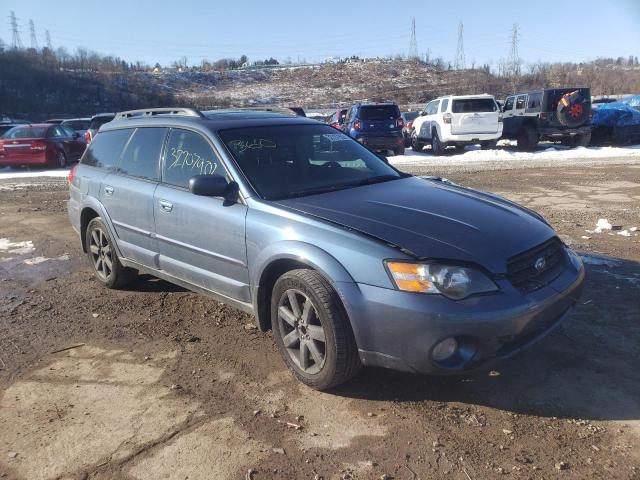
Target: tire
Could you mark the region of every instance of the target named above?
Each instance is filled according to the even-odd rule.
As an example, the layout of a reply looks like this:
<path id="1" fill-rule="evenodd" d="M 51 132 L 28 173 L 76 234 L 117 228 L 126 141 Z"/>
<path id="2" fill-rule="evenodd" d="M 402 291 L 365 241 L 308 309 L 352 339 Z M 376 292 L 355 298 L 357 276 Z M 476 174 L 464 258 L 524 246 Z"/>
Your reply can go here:
<path id="1" fill-rule="evenodd" d="M 411 137 L 405 137 L 404 140 L 404 147 L 407 148 L 411 147 L 412 143 Z"/>
<path id="2" fill-rule="evenodd" d="M 65 168 L 67 165 L 67 159 L 66 154 L 62 151 L 58 151 L 56 154 L 55 163 L 55 167 L 58 168 Z"/>
<path id="3" fill-rule="evenodd" d="M 537 145 L 538 141 L 538 136 L 536 131 L 533 127 L 529 126 L 524 126 L 517 135 L 517 144 L 518 150 L 523 151 L 534 151 Z"/>
<path id="4" fill-rule="evenodd" d="M 394 155 L 399 156 L 401 156 L 405 154 L 405 148 L 403 147 L 397 148 L 399 149 L 394 150 Z"/>
<path id="5" fill-rule="evenodd" d="M 442 155 L 444 151 L 444 147 L 442 143 L 441 143 L 436 130 L 434 130 L 432 134 L 432 138 L 431 142 L 432 150 L 433 155 L 438 156 Z"/>
<path id="6" fill-rule="evenodd" d="M 113 247 L 113 242 L 104 223 L 100 217 L 96 217 L 89 222 L 85 234 L 85 239 L 87 247 L 87 255 L 97 280 L 108 288 L 118 288 L 126 285 L 134 279 L 137 273 L 136 270 L 122 266 Z"/>
<path id="7" fill-rule="evenodd" d="M 584 124 L 587 120 L 589 115 L 589 101 L 580 94 L 579 90 L 566 93 L 559 99 L 556 110 L 556 118 L 561 124 L 567 127 L 577 127 Z"/>
<path id="8" fill-rule="evenodd" d="M 416 134 L 414 134 L 411 139 L 411 147 L 413 151 L 417 152 L 421 152 L 424 148 L 424 143 L 420 142 Z"/>
<path id="9" fill-rule="evenodd" d="M 317 390 L 328 390 L 350 379 L 358 373 L 362 367 L 349 321 L 336 292 L 325 278 L 316 271 L 303 269 L 288 271 L 277 280 L 272 291 L 271 306 L 272 329 L 276 344 L 288 368 L 299 381 Z"/>
<path id="10" fill-rule="evenodd" d="M 491 141 L 481 142 L 481 149 L 484 150 L 492 150 L 497 148 L 497 140 L 493 140 L 495 141 Z"/>

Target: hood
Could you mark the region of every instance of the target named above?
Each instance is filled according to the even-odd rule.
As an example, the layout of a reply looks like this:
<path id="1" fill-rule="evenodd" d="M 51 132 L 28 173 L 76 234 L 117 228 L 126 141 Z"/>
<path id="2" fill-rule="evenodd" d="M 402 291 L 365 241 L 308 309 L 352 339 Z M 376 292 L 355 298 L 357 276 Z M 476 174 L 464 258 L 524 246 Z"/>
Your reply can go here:
<path id="1" fill-rule="evenodd" d="M 292 199 L 281 200 L 276 203 L 287 208 L 351 228 L 402 248 L 419 258 L 429 258 L 477 263 L 493 273 L 505 273 L 508 258 L 542 243 L 555 235 L 554 230 L 538 217 L 525 209 L 497 196 L 441 182 L 410 177 L 403 179 Z"/>

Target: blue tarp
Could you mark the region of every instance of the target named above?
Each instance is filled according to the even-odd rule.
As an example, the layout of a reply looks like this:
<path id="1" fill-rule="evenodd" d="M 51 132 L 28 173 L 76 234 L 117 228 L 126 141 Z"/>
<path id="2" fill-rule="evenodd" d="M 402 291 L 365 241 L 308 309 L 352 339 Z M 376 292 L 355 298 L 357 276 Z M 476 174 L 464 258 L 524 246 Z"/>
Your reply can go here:
<path id="1" fill-rule="evenodd" d="M 633 95 L 625 97 L 620 101 L 627 104 L 637 109 L 640 109 L 640 95 Z"/>
<path id="2" fill-rule="evenodd" d="M 633 107 L 631 103 L 626 103 L 626 99 L 637 99 L 640 106 L 640 96 L 635 96 L 631 97 L 626 97 L 623 101 L 617 102 L 599 104 L 593 105 L 593 111 L 592 124 L 595 126 L 606 126 L 611 127 L 640 125 L 640 110 Z"/>

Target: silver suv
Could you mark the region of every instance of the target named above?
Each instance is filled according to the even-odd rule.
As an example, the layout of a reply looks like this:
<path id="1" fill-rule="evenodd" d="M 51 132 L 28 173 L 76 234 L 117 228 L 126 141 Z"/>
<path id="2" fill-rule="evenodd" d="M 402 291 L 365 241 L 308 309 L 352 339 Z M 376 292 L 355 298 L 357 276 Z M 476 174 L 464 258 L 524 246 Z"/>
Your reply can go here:
<path id="1" fill-rule="evenodd" d="M 275 341 L 289 369 L 303 382 L 317 389 L 328 389 L 352 377 L 364 364 L 415 372 L 447 374 L 463 372 L 513 354 L 541 338 L 560 322 L 577 300 L 585 277 L 582 263 L 538 214 L 493 195 L 461 187 L 437 178 L 419 178 L 403 174 L 344 133 L 314 120 L 271 112 L 232 110 L 205 113 L 187 109 L 159 109 L 118 113 L 115 120 L 102 126 L 70 177 L 69 217 L 98 280 L 108 288 L 124 287 L 141 271 L 208 295 L 255 315 L 260 330 L 273 329 Z"/>

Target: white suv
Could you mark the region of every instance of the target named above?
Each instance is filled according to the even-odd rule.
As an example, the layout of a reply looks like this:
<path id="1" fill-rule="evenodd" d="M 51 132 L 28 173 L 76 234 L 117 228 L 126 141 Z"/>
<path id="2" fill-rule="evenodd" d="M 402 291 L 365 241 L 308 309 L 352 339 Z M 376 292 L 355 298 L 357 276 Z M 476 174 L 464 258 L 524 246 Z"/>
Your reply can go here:
<path id="1" fill-rule="evenodd" d="M 503 131 L 502 114 L 493 96 L 486 94 L 480 95 L 454 96 L 441 97 L 428 103 L 420 114 L 413 122 L 413 128 L 411 145 L 414 151 L 421 151 L 427 143 L 431 143 L 433 155 L 440 155 L 447 146 L 454 146 L 461 151 L 466 145 L 481 144 L 482 148 L 494 148 Z"/>

